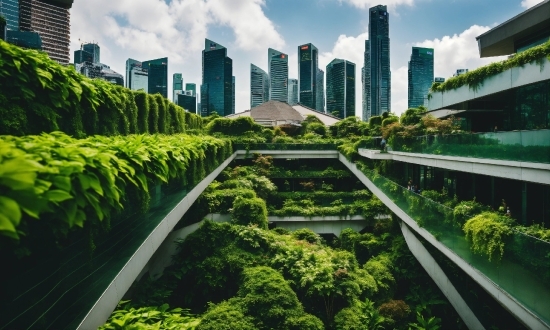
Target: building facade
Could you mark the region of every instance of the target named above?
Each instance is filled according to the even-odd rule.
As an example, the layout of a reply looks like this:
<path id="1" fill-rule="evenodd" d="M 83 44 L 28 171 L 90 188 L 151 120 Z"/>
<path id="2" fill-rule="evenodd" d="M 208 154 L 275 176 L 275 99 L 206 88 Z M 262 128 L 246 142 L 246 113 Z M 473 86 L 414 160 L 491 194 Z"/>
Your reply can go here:
<path id="1" fill-rule="evenodd" d="M 100 48 L 98 44 L 96 43 L 86 43 L 81 46 L 81 50 L 82 50 L 92 55 L 92 62 L 95 63 L 100 63 Z"/>
<path id="2" fill-rule="evenodd" d="M 318 68 L 317 71 L 315 89 L 316 87 L 316 104 L 315 109 L 320 112 L 325 112 L 325 96 L 324 71 Z"/>
<path id="3" fill-rule="evenodd" d="M 190 91 L 192 92 L 192 96 L 196 96 L 196 84 L 192 83 L 186 83 L 185 86 L 185 91 L 188 92 L 186 91 Z"/>
<path id="4" fill-rule="evenodd" d="M 326 66 L 326 101 L 327 113 L 332 114 L 336 111 L 338 117 L 343 119 L 351 116 L 355 116 L 355 64 L 349 61 L 340 59 L 335 59 Z"/>
<path id="5" fill-rule="evenodd" d="M 148 93 L 153 94 L 160 93 L 164 98 L 168 98 L 168 58 L 164 57 L 166 58 L 161 58 L 142 62 L 142 67 L 147 70 L 148 74 Z"/>
<path id="6" fill-rule="evenodd" d="M 408 108 L 416 108 L 424 105 L 425 99 L 434 80 L 434 50 L 430 48 L 413 47 L 410 59 L 408 63 Z"/>
<path id="7" fill-rule="evenodd" d="M 182 94 L 177 95 L 178 100 L 177 104 L 182 107 L 187 111 L 192 113 L 196 113 L 197 109 L 197 107 L 196 96 L 191 95 L 187 95 L 186 93 Z"/>
<path id="8" fill-rule="evenodd" d="M 288 55 L 273 49 L 269 47 L 268 52 L 268 60 L 269 80 L 270 78 L 269 87 L 269 100 L 274 100 L 283 102 L 287 102 L 288 98 L 288 90 L 287 86 L 288 76 Z"/>
<path id="9" fill-rule="evenodd" d="M 298 104 L 299 97 L 298 96 L 298 79 L 288 79 L 288 84 L 287 82 L 288 90 L 288 99 L 287 103 L 292 106 Z"/>
<path id="10" fill-rule="evenodd" d="M 236 113 L 235 112 L 235 104 L 236 106 L 235 99 L 236 101 L 235 96 L 236 89 L 235 86 L 235 76 L 232 76 L 232 114 Z"/>
<path id="11" fill-rule="evenodd" d="M 148 94 L 148 70 L 143 67 L 142 62 L 132 59 L 128 59 L 126 62 L 126 88 L 133 90 L 142 90 Z"/>
<path id="12" fill-rule="evenodd" d="M 0 0 L 0 15 L 4 17 L 6 21 L 6 29 L 9 30 L 15 31 L 19 30 L 19 0 Z"/>
<path id="13" fill-rule="evenodd" d="M 269 100 L 269 77 L 267 73 L 256 65 L 251 64 L 250 73 L 250 108 L 255 107 Z"/>
<path id="14" fill-rule="evenodd" d="M 233 111 L 233 80 L 232 59 L 227 56 L 227 49 L 221 45 L 208 39 L 205 39 L 205 47 L 202 53 L 202 81 L 200 97 L 201 99 L 201 107 L 200 112 L 201 116 L 208 116 L 211 112 L 215 111 L 221 116 L 230 115 Z"/>
<path id="15" fill-rule="evenodd" d="M 362 121 L 368 121 L 371 116 L 371 90 L 370 86 L 371 82 L 371 78 L 370 71 L 371 73 L 370 58 L 370 41 L 365 39 L 364 64 L 361 75 L 362 83 Z"/>
<path id="16" fill-rule="evenodd" d="M 182 94 L 183 90 L 183 78 L 181 73 L 174 73 L 173 76 L 173 90 L 172 88 L 173 94 L 173 102 L 177 104 L 178 99 L 177 94 Z"/>
<path id="17" fill-rule="evenodd" d="M 378 116 L 385 112 L 391 112 L 391 83 L 390 60 L 389 16 L 387 10 L 387 6 L 379 5 L 369 9 L 370 16 L 369 21 L 370 60 L 370 88 L 371 92 L 370 99 L 370 116 Z"/>
<path id="18" fill-rule="evenodd" d="M 48 3 L 38 0 L 19 0 L 19 30 L 25 32 L 35 32 L 40 35 L 42 42 L 42 48 L 49 56 L 53 60 L 65 65 L 69 65 L 70 59 L 69 47 L 70 45 L 70 14 L 69 9 L 72 4 L 72 0 L 66 4 Z"/>
<path id="19" fill-rule="evenodd" d="M 317 91 L 316 87 L 318 63 L 318 49 L 310 43 L 298 46 L 298 87 L 299 103 L 312 109 L 316 109 Z"/>

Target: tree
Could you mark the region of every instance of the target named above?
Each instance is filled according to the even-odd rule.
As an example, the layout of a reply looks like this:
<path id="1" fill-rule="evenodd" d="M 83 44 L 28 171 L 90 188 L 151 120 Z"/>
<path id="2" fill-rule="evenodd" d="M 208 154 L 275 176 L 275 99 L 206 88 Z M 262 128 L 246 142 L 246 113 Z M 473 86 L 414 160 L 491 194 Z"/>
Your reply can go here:
<path id="1" fill-rule="evenodd" d="M 415 125 L 419 123 L 421 119 L 422 115 L 422 114 L 426 112 L 426 108 L 423 106 L 421 106 L 417 108 L 410 108 L 405 111 L 400 117 L 400 121 L 402 125 Z"/>

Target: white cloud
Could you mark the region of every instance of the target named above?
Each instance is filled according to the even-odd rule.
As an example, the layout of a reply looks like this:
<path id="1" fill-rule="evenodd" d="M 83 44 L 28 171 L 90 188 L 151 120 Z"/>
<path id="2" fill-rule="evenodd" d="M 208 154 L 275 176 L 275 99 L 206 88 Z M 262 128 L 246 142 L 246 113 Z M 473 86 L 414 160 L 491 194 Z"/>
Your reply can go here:
<path id="1" fill-rule="evenodd" d="M 414 0 L 337 0 L 340 2 L 346 2 L 356 7 L 361 9 L 365 9 L 373 7 L 377 5 L 384 5 L 388 6 L 388 10 L 391 12 L 395 11 L 395 8 L 400 5 L 406 5 L 411 6 L 414 4 Z"/>
<path id="2" fill-rule="evenodd" d="M 530 8 L 543 1 L 544 0 L 523 0 L 521 3 L 521 5 L 522 7 L 527 9 Z"/>
<path id="3" fill-rule="evenodd" d="M 391 99 L 391 112 L 399 116 L 408 108 L 408 66 L 402 66 L 397 69 L 392 69 L 391 74 L 391 92 L 392 90 Z"/>

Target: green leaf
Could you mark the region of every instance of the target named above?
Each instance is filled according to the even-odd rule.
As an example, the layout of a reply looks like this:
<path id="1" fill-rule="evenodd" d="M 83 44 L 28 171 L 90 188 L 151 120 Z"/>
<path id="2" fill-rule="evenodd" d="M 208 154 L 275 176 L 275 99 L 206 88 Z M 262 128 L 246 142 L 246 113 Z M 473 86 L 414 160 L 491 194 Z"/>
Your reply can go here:
<path id="1" fill-rule="evenodd" d="M 58 190 L 50 190 L 45 193 L 45 198 L 50 201 L 55 203 L 60 202 L 74 198 L 68 192 L 61 190 L 56 189 Z"/>
<path id="2" fill-rule="evenodd" d="M 70 192 L 72 187 L 70 178 L 66 176 L 57 175 L 52 178 L 53 185 L 58 188 L 66 191 Z"/>
<path id="3" fill-rule="evenodd" d="M 8 197 L 0 196 L 0 213 L 5 217 L 13 224 L 14 228 L 19 225 L 21 218 L 21 211 L 19 206 L 16 201 Z"/>
<path id="4" fill-rule="evenodd" d="M 0 215 L 0 234 L 16 239 L 19 239 L 16 229 L 13 224 L 5 215 L 1 214 Z"/>

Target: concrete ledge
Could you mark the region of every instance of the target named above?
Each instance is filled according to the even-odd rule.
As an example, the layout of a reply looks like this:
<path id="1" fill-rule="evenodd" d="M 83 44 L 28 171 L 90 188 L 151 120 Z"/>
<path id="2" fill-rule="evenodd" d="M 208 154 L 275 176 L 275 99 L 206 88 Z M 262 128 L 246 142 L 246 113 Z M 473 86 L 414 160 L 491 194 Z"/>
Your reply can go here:
<path id="1" fill-rule="evenodd" d="M 118 274 L 84 318 L 77 329 L 96 329 L 106 321 L 137 277 L 146 266 L 156 250 L 160 247 L 174 227 L 189 208 L 204 190 L 219 174 L 224 169 L 235 159 L 237 153 L 234 153 L 215 170 L 205 178 L 194 188 L 185 197 L 165 218 L 149 235 Z"/>
<path id="2" fill-rule="evenodd" d="M 360 155 L 367 158 L 377 160 L 392 160 L 393 158 L 392 154 L 387 153 L 383 153 L 379 150 L 363 149 L 359 149 L 358 151 L 359 155 Z"/>
<path id="3" fill-rule="evenodd" d="M 237 154 L 237 159 L 242 159 L 246 158 L 247 153 L 251 158 L 254 153 L 258 153 L 264 155 L 269 155 L 274 158 L 297 159 L 312 159 L 319 158 L 326 159 L 330 158 L 337 159 L 339 154 L 338 150 L 249 150 L 248 152 L 244 150 L 239 150 L 235 153 Z"/>

